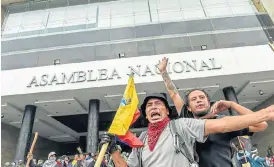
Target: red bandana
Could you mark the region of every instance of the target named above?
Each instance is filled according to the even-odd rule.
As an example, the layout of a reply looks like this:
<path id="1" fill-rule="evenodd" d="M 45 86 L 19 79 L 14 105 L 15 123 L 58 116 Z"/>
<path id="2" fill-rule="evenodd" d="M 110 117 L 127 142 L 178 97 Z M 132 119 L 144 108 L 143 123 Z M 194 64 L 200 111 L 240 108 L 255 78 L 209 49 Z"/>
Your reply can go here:
<path id="1" fill-rule="evenodd" d="M 150 151 L 154 151 L 153 150 L 162 132 L 169 122 L 171 120 L 168 117 L 163 120 L 159 122 L 154 123 L 150 123 L 148 126 L 148 143 Z"/>

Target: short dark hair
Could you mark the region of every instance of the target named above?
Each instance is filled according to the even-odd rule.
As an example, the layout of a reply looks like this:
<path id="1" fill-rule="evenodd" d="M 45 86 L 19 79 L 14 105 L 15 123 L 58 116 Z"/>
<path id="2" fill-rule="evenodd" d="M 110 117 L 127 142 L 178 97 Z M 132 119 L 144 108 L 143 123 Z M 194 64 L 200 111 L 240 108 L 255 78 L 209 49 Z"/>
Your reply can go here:
<path id="1" fill-rule="evenodd" d="M 187 106 L 189 106 L 189 97 L 190 93 L 194 92 L 195 91 L 200 91 L 204 93 L 208 99 L 209 102 L 210 100 L 210 98 L 208 94 L 205 90 L 197 88 L 196 89 L 192 89 L 186 92 L 184 99 L 186 107 Z"/>

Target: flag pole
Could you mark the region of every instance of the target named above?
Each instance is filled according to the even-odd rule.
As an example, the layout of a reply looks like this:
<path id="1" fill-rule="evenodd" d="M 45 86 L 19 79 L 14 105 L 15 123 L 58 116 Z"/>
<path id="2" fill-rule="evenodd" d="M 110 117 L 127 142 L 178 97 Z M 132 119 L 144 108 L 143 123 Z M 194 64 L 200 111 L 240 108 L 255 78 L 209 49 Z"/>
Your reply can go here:
<path id="1" fill-rule="evenodd" d="M 35 145 L 38 137 L 38 132 L 35 132 L 35 136 L 34 137 L 33 142 L 30 149 L 29 154 L 32 155 L 34 148 Z M 30 162 L 31 158 L 32 157 L 28 157 L 26 165 L 26 167 L 29 167 Z"/>
<path id="2" fill-rule="evenodd" d="M 244 158 L 246 163 L 248 163 L 247 158 L 245 153 L 245 149 L 242 144 L 242 142 L 239 137 L 240 136 L 237 137 L 241 148 L 244 150 Z"/>
<path id="3" fill-rule="evenodd" d="M 106 151 L 109 144 L 110 143 L 107 143 L 103 144 L 103 145 L 98 156 L 94 167 L 100 167 L 104 157 Z"/>

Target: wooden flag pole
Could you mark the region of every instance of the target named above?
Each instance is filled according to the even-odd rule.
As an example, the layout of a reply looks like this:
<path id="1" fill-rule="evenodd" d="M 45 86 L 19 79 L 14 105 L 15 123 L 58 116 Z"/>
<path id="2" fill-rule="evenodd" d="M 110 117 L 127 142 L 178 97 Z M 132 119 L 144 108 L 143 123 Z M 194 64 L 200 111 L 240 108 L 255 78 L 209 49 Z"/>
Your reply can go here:
<path id="1" fill-rule="evenodd" d="M 238 135 L 237 139 L 238 138 L 239 143 L 241 147 L 244 151 L 244 158 L 246 163 L 241 165 L 245 166 L 243 167 L 250 167 L 250 165 L 248 161 L 246 156 L 244 146 L 243 148 L 242 142 L 239 137 Z"/>
<path id="2" fill-rule="evenodd" d="M 100 167 L 104 157 L 106 151 L 109 144 L 110 143 L 107 143 L 103 144 L 103 145 L 101 149 L 97 159 L 94 167 Z"/>
<path id="3" fill-rule="evenodd" d="M 35 135 L 30 149 L 29 154 L 30 155 L 32 155 L 34 148 L 35 145 L 38 137 L 38 132 L 35 132 Z M 29 167 L 30 162 L 31 158 L 32 157 L 28 157 L 27 164 L 26 162 L 26 167 Z"/>

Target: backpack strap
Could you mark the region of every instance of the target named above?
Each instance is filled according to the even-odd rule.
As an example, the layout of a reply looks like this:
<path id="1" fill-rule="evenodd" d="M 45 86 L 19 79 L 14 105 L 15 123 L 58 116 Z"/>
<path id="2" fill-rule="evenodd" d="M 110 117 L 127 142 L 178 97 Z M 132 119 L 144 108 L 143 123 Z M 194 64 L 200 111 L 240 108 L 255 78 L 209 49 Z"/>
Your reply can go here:
<path id="1" fill-rule="evenodd" d="M 137 155 L 139 163 L 139 167 L 143 167 L 142 162 L 142 153 L 143 147 L 139 147 L 141 148 L 137 148 Z M 141 133 L 139 137 L 139 138 L 145 145 L 145 140 L 147 136 L 147 131 L 145 131 Z"/>
<path id="2" fill-rule="evenodd" d="M 170 127 L 171 133 L 173 137 L 173 144 L 175 148 L 176 153 L 181 153 L 189 160 L 190 164 L 197 164 L 197 163 L 194 159 L 194 158 L 191 154 L 191 152 L 188 147 L 187 147 L 184 139 L 186 138 L 184 136 L 180 136 L 178 132 L 178 128 L 175 122 L 175 120 L 171 120 L 170 123 Z"/>

